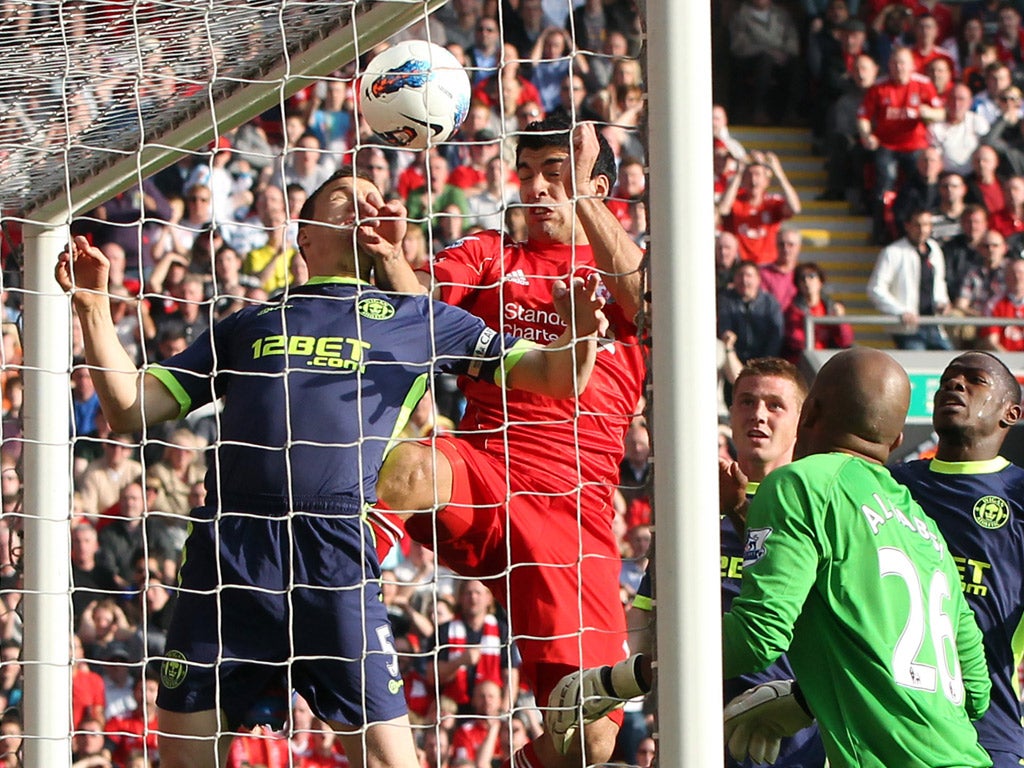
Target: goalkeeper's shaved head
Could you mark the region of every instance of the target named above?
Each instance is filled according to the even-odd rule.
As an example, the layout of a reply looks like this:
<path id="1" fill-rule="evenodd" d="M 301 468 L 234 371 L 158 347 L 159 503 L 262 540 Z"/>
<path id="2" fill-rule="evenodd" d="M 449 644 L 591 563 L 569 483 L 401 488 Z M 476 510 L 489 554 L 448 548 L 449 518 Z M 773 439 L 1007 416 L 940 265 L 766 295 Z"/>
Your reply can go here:
<path id="1" fill-rule="evenodd" d="M 795 454 L 800 457 L 815 453 L 842 451 L 883 463 L 902 440 L 902 432 L 910 400 L 910 382 L 905 371 L 892 357 L 881 351 L 865 348 L 855 348 L 837 353 L 820 370 L 809 393 L 802 412 Z"/>

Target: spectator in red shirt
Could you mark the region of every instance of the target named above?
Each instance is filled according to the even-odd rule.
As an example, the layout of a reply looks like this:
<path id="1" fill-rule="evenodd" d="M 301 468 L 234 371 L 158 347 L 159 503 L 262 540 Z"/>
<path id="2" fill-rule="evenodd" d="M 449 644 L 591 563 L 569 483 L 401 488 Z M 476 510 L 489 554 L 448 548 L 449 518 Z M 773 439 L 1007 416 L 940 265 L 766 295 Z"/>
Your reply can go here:
<path id="1" fill-rule="evenodd" d="M 944 55 L 933 59 L 926 65 L 924 73 L 932 82 L 936 89 L 936 92 L 943 101 L 947 101 L 949 98 L 954 86 L 953 67 L 952 61 Z"/>
<path id="2" fill-rule="evenodd" d="M 773 263 L 778 255 L 776 239 L 781 222 L 801 213 L 801 206 L 798 195 L 786 176 L 778 157 L 772 152 L 764 153 L 753 151 L 748 160 L 739 160 L 739 169 L 716 208 L 723 219 L 723 229 L 736 235 L 739 241 L 741 259 L 763 265 Z M 774 175 L 783 189 L 783 195 L 767 192 Z"/>
<path id="3" fill-rule="evenodd" d="M 455 761 L 466 759 L 472 760 L 479 766 L 478 754 L 484 749 L 489 749 L 497 757 L 499 729 L 510 727 L 502 712 L 502 704 L 504 697 L 501 685 L 489 680 L 478 682 L 474 688 L 472 703 L 475 716 L 462 722 L 452 734 L 450 752 Z"/>
<path id="4" fill-rule="evenodd" d="M 970 202 L 974 202 L 982 205 L 990 215 L 1004 208 L 1006 204 L 1005 195 L 1002 181 L 997 176 L 999 161 L 998 155 L 995 149 L 987 145 L 980 145 L 972 155 L 972 163 L 973 173 L 966 178 L 968 185 L 968 195 L 966 199 Z"/>
<path id="5" fill-rule="evenodd" d="M 937 46 L 939 30 L 938 22 L 934 16 L 929 13 L 918 15 L 914 23 L 914 42 L 912 50 L 916 73 L 927 75 L 927 66 L 937 59 L 944 59 L 949 65 L 950 76 L 954 67 L 952 58 L 944 51 Z"/>
<path id="6" fill-rule="evenodd" d="M 1021 14 L 1012 3 L 1003 3 L 998 10 L 998 29 L 995 39 L 998 50 L 999 59 L 1007 64 L 1013 69 L 1020 69 L 1024 61 L 1024 55 L 1022 51 L 1024 47 L 1024 31 L 1021 27 Z"/>
<path id="7" fill-rule="evenodd" d="M 829 316 L 844 316 L 845 308 L 841 303 L 833 301 L 823 293 L 826 277 L 823 269 L 814 262 L 807 262 L 796 267 L 793 274 L 793 281 L 798 294 L 785 312 L 785 328 L 782 353 L 782 357 L 796 365 L 806 347 L 805 317 L 809 314 L 816 317 Z M 840 325 L 814 325 L 814 349 L 841 349 L 853 346 L 853 331 L 850 325 L 845 323 Z"/>
<path id="8" fill-rule="evenodd" d="M 1013 176 L 1006 181 L 1004 189 L 1006 203 L 1003 209 L 994 213 L 990 217 L 990 228 L 996 230 L 1008 240 L 1018 233 L 1024 232 L 1024 177 L 1018 176 Z"/>
<path id="9" fill-rule="evenodd" d="M 1007 264 L 1005 271 L 1006 290 L 1002 296 L 998 298 L 992 306 L 989 315 L 995 318 L 1015 318 L 1021 321 L 1018 325 L 994 326 L 986 329 L 981 347 L 998 352 L 1017 352 L 1024 351 L 1024 259 L 1014 259 Z"/>
<path id="10" fill-rule="evenodd" d="M 908 178 L 914 174 L 917 154 L 928 146 L 927 123 L 945 120 L 945 109 L 931 81 L 926 77 L 915 72 L 913 54 L 906 48 L 893 52 L 889 64 L 889 76 L 876 83 L 867 93 L 858 115 L 858 128 L 862 144 L 867 150 L 875 152 L 876 179 L 874 194 L 874 237 L 876 242 L 886 241 L 884 216 L 887 193 L 895 190 L 900 170 Z"/>
<path id="11" fill-rule="evenodd" d="M 499 155 L 501 149 L 501 145 L 493 131 L 485 129 L 473 134 L 472 141 L 468 145 L 468 157 L 466 162 L 453 168 L 448 179 L 449 183 L 464 190 L 467 196 L 476 194 L 484 190 L 486 183 L 486 170 L 488 162 Z"/>
<path id="12" fill-rule="evenodd" d="M 91 671 L 85 660 L 84 646 L 76 633 L 72 639 L 74 652 L 72 679 L 72 724 L 76 725 L 82 722 L 84 718 L 93 718 L 102 722 L 104 716 L 106 704 L 105 695 L 105 686 L 102 676 L 95 672 Z"/>
<path id="13" fill-rule="evenodd" d="M 646 180 L 643 163 L 640 159 L 633 157 L 626 157 L 621 160 L 618 170 L 618 182 L 606 204 L 627 231 L 634 232 L 637 217 L 636 206 L 643 203 Z"/>
<path id="14" fill-rule="evenodd" d="M 159 687 L 156 669 L 151 669 L 136 682 L 133 692 L 136 706 L 133 711 L 110 719 L 105 726 L 104 730 L 114 749 L 113 758 L 118 765 L 125 765 L 133 752 L 140 752 L 144 750 L 151 760 L 159 756 L 157 735 L 158 727 L 156 712 L 156 698 Z"/>

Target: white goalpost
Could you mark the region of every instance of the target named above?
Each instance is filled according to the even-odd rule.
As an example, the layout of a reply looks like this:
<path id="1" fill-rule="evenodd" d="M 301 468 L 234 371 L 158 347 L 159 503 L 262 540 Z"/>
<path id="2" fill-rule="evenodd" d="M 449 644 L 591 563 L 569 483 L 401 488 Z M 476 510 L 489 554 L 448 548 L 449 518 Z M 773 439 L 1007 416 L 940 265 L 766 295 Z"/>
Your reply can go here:
<path id="1" fill-rule="evenodd" d="M 24 765 L 69 768 L 76 724 L 72 722 L 72 536 L 75 460 L 69 379 L 76 347 L 69 301 L 54 281 L 53 268 L 75 221 L 184 157 L 210 162 L 212 142 L 268 111 L 283 115 L 285 100 L 307 87 L 339 80 L 336 74 L 394 35 L 420 22 L 415 37 L 428 37 L 430 15 L 457 0 L 397 0 L 326 2 L 307 0 L 129 0 L 52 0 L 7 4 L 21 10 L 0 18 L 0 34 L 5 40 L 0 76 L 10 86 L 0 99 L 0 223 L 23 232 L 22 284 L 13 290 L 22 302 L 24 404 L 20 436 L 24 502 L 15 514 L 23 527 L 23 573 Z M 693 2 L 648 2 L 640 4 L 644 26 L 649 236 L 648 278 L 658 323 L 651 359 L 657 541 L 657 649 L 659 766 L 714 765 L 722 759 L 720 634 L 712 630 L 720 620 L 717 536 L 717 467 L 709 447 L 715 444 L 714 310 L 712 261 L 711 158 L 701 148 L 711 144 L 710 14 Z M 145 227 L 164 223 L 145 212 L 135 221 L 89 221 L 131 231 L 141 253 L 148 244 Z M 139 256 L 127 266 L 142 277 L 151 267 Z M 163 302 L 163 294 L 140 289 L 137 298 Z M 500 24 L 505 28 L 505 5 L 492 0 Z M 140 449 L 167 443 L 144 434 Z M 349 86 L 359 74 L 348 69 L 341 78 Z M 280 156 L 251 156 L 272 166 Z M 501 141 L 516 133 L 502 126 Z M 365 146 L 357 134 L 353 151 Z"/>

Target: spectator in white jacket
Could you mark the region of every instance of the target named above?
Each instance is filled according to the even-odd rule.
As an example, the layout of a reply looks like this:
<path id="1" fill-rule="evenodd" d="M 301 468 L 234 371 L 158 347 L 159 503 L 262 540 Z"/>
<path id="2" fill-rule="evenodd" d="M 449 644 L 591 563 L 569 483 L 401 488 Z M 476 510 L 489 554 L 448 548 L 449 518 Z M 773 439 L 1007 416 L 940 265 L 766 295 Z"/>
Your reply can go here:
<path id="1" fill-rule="evenodd" d="M 893 336 L 897 348 L 904 350 L 949 350 L 953 348 L 942 326 L 920 324 L 920 317 L 948 314 L 950 302 L 945 277 L 945 266 L 943 252 L 936 242 L 930 239 L 932 227 L 931 214 L 925 210 L 914 210 L 904 220 L 906 236 L 882 249 L 868 283 L 867 293 L 878 312 L 899 317 L 903 325 Z"/>

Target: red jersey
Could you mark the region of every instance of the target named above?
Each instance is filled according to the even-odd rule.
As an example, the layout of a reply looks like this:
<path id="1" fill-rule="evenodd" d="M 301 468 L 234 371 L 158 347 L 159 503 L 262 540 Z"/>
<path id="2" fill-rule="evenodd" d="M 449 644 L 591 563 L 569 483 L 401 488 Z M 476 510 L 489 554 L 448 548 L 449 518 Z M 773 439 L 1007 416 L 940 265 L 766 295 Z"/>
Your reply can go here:
<path id="1" fill-rule="evenodd" d="M 159 729 L 155 710 L 148 723 L 144 722 L 140 713 L 136 711 L 125 715 L 112 718 L 107 722 L 104 731 L 108 738 L 115 746 L 113 757 L 114 762 L 119 765 L 125 765 L 133 752 L 145 750 L 146 755 L 152 760 L 158 756 L 158 740 L 157 736 Z"/>
<path id="2" fill-rule="evenodd" d="M 451 737 L 450 752 L 452 762 L 459 762 L 465 760 L 469 760 L 476 764 L 478 751 L 485 741 L 489 733 L 490 727 L 490 722 L 487 718 L 481 717 L 464 722 L 455 729 Z M 498 754 L 500 750 L 500 740 L 495 746 L 495 757 L 501 759 L 505 755 Z M 507 723 L 502 723 L 501 728 L 508 728 Z"/>
<path id="3" fill-rule="evenodd" d="M 605 310 L 613 339 L 600 343 L 597 360 L 588 388 L 578 399 L 555 399 L 522 391 L 507 391 L 486 382 L 462 378 L 459 383 L 468 403 L 460 428 L 469 431 L 462 438 L 493 455 L 508 458 L 511 465 L 510 486 L 534 491 L 571 493 L 579 486 L 600 508 L 609 502 L 618 481 L 618 465 L 624 451 L 624 435 L 641 396 L 645 367 L 635 325 L 610 298 Z M 545 345 L 559 336 L 565 328 L 551 301 L 552 281 L 594 270 L 593 254 L 589 245 L 563 245 L 541 246 L 504 240 L 500 232 L 488 231 L 467 237 L 439 253 L 431 267 L 443 300 L 481 317 L 491 328 Z"/>
<path id="4" fill-rule="evenodd" d="M 492 89 L 497 88 L 498 76 L 493 75 L 474 85 L 471 95 L 472 101 L 478 101 L 490 107 L 497 109 L 500 105 L 494 94 L 498 92 Z M 529 79 L 519 76 L 518 79 L 521 87 L 519 96 L 516 103 L 517 107 L 530 102 L 541 104 L 542 100 L 537 88 Z"/>
<path id="5" fill-rule="evenodd" d="M 979 191 L 982 197 L 982 203 L 986 209 L 991 214 L 1001 211 L 1005 208 L 1006 203 L 1005 198 L 1005 193 L 1002 184 L 997 180 L 991 183 L 976 182 Z"/>
<path id="6" fill-rule="evenodd" d="M 1017 216 L 1010 210 L 1005 208 L 996 212 L 990 216 L 989 223 L 990 228 L 995 230 L 1001 234 L 1004 238 L 1008 238 L 1016 234 L 1024 231 L 1024 219 Z"/>
<path id="7" fill-rule="evenodd" d="M 1005 351 L 1019 352 L 1024 350 L 1024 323 L 1019 325 L 997 326 L 988 327 L 985 331 L 985 335 L 998 334 L 998 341 Z M 1015 318 L 1024 321 L 1024 302 L 1016 303 L 1008 296 L 1004 294 L 1001 298 L 992 305 L 990 316 L 998 318 Z"/>
<path id="8" fill-rule="evenodd" d="M 999 60 L 1010 65 L 1013 69 L 1019 62 L 1019 58 L 1024 48 L 1024 28 L 1018 32 L 1018 40 L 1011 46 L 1007 45 L 1001 36 L 997 36 L 995 42 L 997 49 L 997 55 Z"/>
<path id="9" fill-rule="evenodd" d="M 73 671 L 72 682 L 72 725 L 77 727 L 86 713 L 94 714 L 98 712 L 101 716 L 105 709 L 105 685 L 102 677 L 97 673 L 80 668 Z"/>
<path id="10" fill-rule="evenodd" d="M 943 107 L 932 81 L 914 72 L 906 85 L 901 85 L 887 78 L 881 80 L 869 89 L 858 112 L 858 117 L 870 120 L 874 132 L 882 146 L 893 151 L 909 152 L 927 148 L 928 142 L 927 126 L 920 114 L 920 106 Z"/>
<path id="11" fill-rule="evenodd" d="M 759 206 L 749 201 L 749 190 L 741 189 L 738 193 L 731 212 L 723 221 L 723 229 L 736 235 L 739 242 L 740 259 L 752 261 L 760 266 L 773 263 L 778 257 L 777 236 L 782 222 L 789 218 L 792 214 L 784 198 L 778 194 L 765 194 Z"/>
<path id="12" fill-rule="evenodd" d="M 486 183 L 486 176 L 485 171 L 479 170 L 468 164 L 455 167 L 451 172 L 447 182 L 462 189 L 469 189 Z"/>

